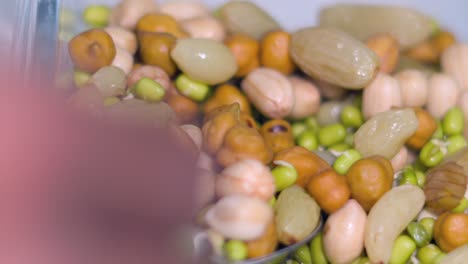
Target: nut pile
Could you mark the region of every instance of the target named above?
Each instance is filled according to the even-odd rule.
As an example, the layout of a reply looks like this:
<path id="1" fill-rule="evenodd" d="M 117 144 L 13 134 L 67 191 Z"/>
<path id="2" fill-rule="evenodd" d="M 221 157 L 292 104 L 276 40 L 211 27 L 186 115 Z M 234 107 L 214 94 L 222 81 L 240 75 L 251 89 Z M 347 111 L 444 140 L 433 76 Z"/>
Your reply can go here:
<path id="1" fill-rule="evenodd" d="M 208 234 L 216 254 L 232 262 L 269 256 L 279 249 L 312 239 L 292 253 L 287 263 L 448 263 L 449 259 L 468 258 L 467 142 L 468 134 L 468 44 L 459 42 L 450 32 L 434 26 L 433 19 L 415 10 L 389 6 L 339 4 L 321 10 L 319 24 L 291 32 L 285 31 L 275 19 L 255 4 L 243 1 L 229 1 L 213 12 L 199 2 L 170 2 L 157 4 L 152 0 L 124 0 L 114 7 L 89 6 L 83 15 L 90 28 L 71 39 L 68 45 L 70 57 L 74 65 L 74 83 L 76 90 L 69 103 L 98 117 L 126 118 L 160 127 L 170 127 L 198 160 L 196 208 L 196 224 Z M 322 220 L 324 229 L 317 230 Z"/>

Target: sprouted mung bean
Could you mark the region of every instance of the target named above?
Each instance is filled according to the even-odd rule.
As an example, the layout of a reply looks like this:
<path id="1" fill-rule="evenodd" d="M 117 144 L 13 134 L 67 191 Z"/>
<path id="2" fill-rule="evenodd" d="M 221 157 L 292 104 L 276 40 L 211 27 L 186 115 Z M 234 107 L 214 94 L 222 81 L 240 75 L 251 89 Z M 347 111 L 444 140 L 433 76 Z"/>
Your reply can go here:
<path id="1" fill-rule="evenodd" d="M 237 180 L 248 181 L 242 168 L 220 186 L 222 177 L 213 177 L 211 186 L 227 196 L 206 201 L 204 211 L 214 205 L 216 210 L 210 210 L 207 231 L 219 233 L 222 249 L 214 252 L 229 260 L 238 261 L 272 254 L 278 249 L 294 244 L 313 232 L 320 222 L 309 223 L 307 219 L 318 220 L 318 213 L 326 215 L 337 211 L 353 198 L 367 215 L 366 232 L 357 235 L 365 238 L 364 249 L 352 263 L 404 263 L 408 262 L 436 263 L 456 248 L 468 243 L 468 239 L 454 246 L 440 238 L 466 237 L 450 226 L 455 221 L 443 220 L 443 228 L 436 222 L 442 214 L 464 214 L 468 206 L 465 196 L 468 166 L 464 158 L 467 154 L 467 105 L 457 101 L 468 77 L 467 46 L 443 28 L 434 31 L 434 19 L 413 9 L 373 5 L 336 5 L 321 10 L 319 24 L 291 32 L 286 32 L 276 20 L 255 4 L 232 0 L 211 13 L 204 5 L 180 4 L 177 10 L 169 9 L 163 14 L 157 13 L 153 2 L 127 2 L 116 7 L 94 5 L 87 8 L 83 14 L 84 21 L 93 28 L 79 34 L 69 42 L 69 51 L 75 67 L 73 78 L 75 88 L 90 89 L 87 84 L 93 83 L 98 87 L 93 103 L 102 99 L 103 109 L 145 100 L 149 105 L 166 103 L 178 118 L 171 118 L 177 125 L 190 124 L 199 127 L 202 135 L 198 150 L 210 154 L 213 162 L 212 173 L 220 175 L 225 167 L 238 165 L 247 159 L 259 160 L 268 173 L 264 174 L 276 187 L 276 194 L 254 198 L 265 186 L 253 185 L 257 189 L 234 194 L 228 190 L 240 190 Z M 322 240 L 324 230 L 318 230 L 317 235 L 293 253 L 288 263 L 328 263 Z M 133 69 L 121 69 L 113 62 L 118 47 L 136 55 Z M 217 22 L 215 38 L 212 27 L 192 28 L 200 23 L 192 23 L 189 32 L 185 32 L 189 19 Z M 393 170 L 391 161 L 404 146 L 408 151 L 397 171 Z M 315 88 L 314 93 L 298 98 L 307 91 L 295 94 L 293 81 Z M 428 209 L 436 218 L 423 218 L 418 222 L 413 221 L 418 213 Z M 385 228 L 385 241 L 373 241 L 378 228 Z M 387 90 L 374 87 L 376 78 L 382 79 Z M 416 53 L 423 47 L 431 51 L 430 57 Z M 259 172 L 249 171 L 251 178 L 260 178 Z M 314 214 L 304 212 L 304 208 L 314 208 Z M 155 67 L 154 74 L 141 70 Z M 333 89 L 339 92 L 339 96 L 330 96 Z M 320 157 L 333 157 L 330 163 Z M 299 221 L 286 221 L 294 215 Z M 379 14 L 379 20 L 369 20 Z M 407 208 L 405 213 L 395 208 Z"/>

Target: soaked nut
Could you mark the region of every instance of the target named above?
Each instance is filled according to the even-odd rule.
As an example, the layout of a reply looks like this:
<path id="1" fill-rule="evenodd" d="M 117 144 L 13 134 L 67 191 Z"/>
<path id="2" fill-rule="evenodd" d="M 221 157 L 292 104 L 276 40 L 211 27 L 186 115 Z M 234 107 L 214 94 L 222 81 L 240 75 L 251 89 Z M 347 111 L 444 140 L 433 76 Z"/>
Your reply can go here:
<path id="1" fill-rule="evenodd" d="M 225 168 L 218 176 L 216 182 L 216 193 L 219 197 L 223 197 L 237 194 L 255 197 L 268 202 L 273 196 L 275 191 L 275 185 L 274 180 L 269 168 L 257 160 L 251 160 L 245 159 L 232 164 Z"/>
<path id="2" fill-rule="evenodd" d="M 431 43 L 436 49 L 439 55 L 440 56 L 447 48 L 456 43 L 456 39 L 454 35 L 450 32 L 442 30 L 433 37 L 431 39 Z"/>
<path id="3" fill-rule="evenodd" d="M 167 1 L 159 5 L 159 11 L 163 13 L 171 16 L 178 21 L 182 21 L 198 17 L 208 16 L 210 12 L 206 6 L 199 2 L 195 1 Z"/>
<path id="4" fill-rule="evenodd" d="M 155 33 L 167 33 L 172 35 L 177 38 L 183 38 L 188 37 L 188 34 L 183 30 L 175 19 L 169 15 L 164 14 L 160 13 L 151 13 L 153 14 L 148 14 L 142 17 L 138 22 L 136 28 L 137 32 L 142 33 L 140 32 Z"/>
<path id="5" fill-rule="evenodd" d="M 70 56 L 74 64 L 78 69 L 89 73 L 93 73 L 105 66 L 110 66 L 116 55 L 116 48 L 111 36 L 103 30 L 99 29 L 92 29 L 87 31 L 86 31 L 79 34 L 70 40 L 68 48 Z"/>
<path id="6" fill-rule="evenodd" d="M 311 82 L 296 76 L 293 76 L 288 78 L 292 85 L 294 91 L 295 103 L 291 112 L 288 117 L 295 119 L 302 119 L 318 112 L 320 105 L 321 98 L 320 93 L 317 87 Z"/>
<path id="7" fill-rule="evenodd" d="M 426 107 L 429 113 L 435 118 L 440 119 L 444 116 L 445 112 L 457 104 L 457 102 L 460 91 L 456 82 L 450 75 L 441 73 L 436 73 L 431 76 L 428 83 L 428 96 L 427 103 Z"/>
<path id="8" fill-rule="evenodd" d="M 399 107 L 402 105 L 400 88 L 397 80 L 393 77 L 382 72 L 380 72 L 374 80 L 363 90 L 362 104 L 363 116 L 367 119 L 379 113 L 387 111 L 394 107 Z"/>
<path id="9" fill-rule="evenodd" d="M 401 170 L 406 166 L 408 159 L 408 150 L 407 148 L 403 146 L 400 150 L 391 160 L 391 164 L 393 168 L 394 172 L 400 171 Z"/>
<path id="10" fill-rule="evenodd" d="M 224 26 L 220 21 L 215 18 L 211 16 L 204 16 L 202 17 L 197 17 L 186 20 L 181 21 L 181 25 L 184 30 L 189 34 L 191 38 L 203 38 L 210 39 L 218 41 L 224 41 L 226 34 Z"/>
<path id="11" fill-rule="evenodd" d="M 433 45 L 432 44 L 429 39 L 427 40 L 422 42 L 412 47 L 405 51 L 405 56 L 412 59 L 426 63 L 437 63 L 439 58 L 439 56 L 438 49 Z"/>
<path id="12" fill-rule="evenodd" d="M 127 86 L 132 87 L 141 79 L 145 77 L 153 80 L 161 85 L 165 89 L 166 95 L 170 94 L 168 92 L 171 88 L 171 82 L 170 78 L 166 72 L 161 68 L 157 66 L 147 65 L 143 65 L 138 68 L 133 70 L 128 74 L 127 79 Z"/>
<path id="13" fill-rule="evenodd" d="M 468 44 L 464 43 L 456 43 L 446 49 L 442 55 L 441 60 L 441 65 L 444 72 L 450 75 L 455 79 L 459 86 L 463 90 L 468 90 Z"/>
<path id="14" fill-rule="evenodd" d="M 402 107 L 421 107 L 425 105 L 427 101 L 428 88 L 428 84 L 427 77 L 425 73 L 419 70 L 413 69 L 408 69 L 402 71 L 395 75 L 395 77 L 398 81 L 400 88 L 402 103 Z"/>
<path id="15" fill-rule="evenodd" d="M 198 113 L 198 104 L 182 95 L 173 95 L 168 98 L 167 102 L 168 104 L 173 110 L 176 113 L 177 117 L 181 123 L 188 123 L 192 121 L 197 117 Z"/>
<path id="16" fill-rule="evenodd" d="M 379 58 L 380 62 L 380 71 L 387 73 L 393 72 L 399 60 L 400 50 L 399 52 L 400 47 L 397 39 L 390 34 L 378 34 L 371 37 L 366 41 L 366 45 L 372 50 L 376 53 Z"/>
<path id="17" fill-rule="evenodd" d="M 273 153 L 259 132 L 255 129 L 242 124 L 238 124 L 227 131 L 225 135 L 223 143 L 216 156 L 218 163 L 225 167 L 238 161 L 245 159 L 253 159 L 258 160 L 264 164 L 268 164 L 272 159 Z"/>
<path id="18" fill-rule="evenodd" d="M 268 204 L 268 203 L 258 198 L 239 195 L 234 195 L 225 197 L 219 200 L 214 207 L 210 208 L 206 215 L 206 221 L 209 226 L 226 237 L 232 239 L 236 239 L 246 241 L 250 241 L 259 238 L 266 230 L 266 229 L 273 218 L 273 209 Z"/>
<path id="19" fill-rule="evenodd" d="M 315 80 L 316 83 L 320 93 L 323 98 L 334 100 L 335 99 L 340 99 L 344 97 L 347 93 L 347 90 L 341 87 L 327 82 L 322 80 Z"/>
<path id="20" fill-rule="evenodd" d="M 170 34 L 164 33 L 140 33 L 138 36 L 140 47 L 140 51 L 139 51 L 142 61 L 146 64 L 158 66 L 165 70 L 169 76 L 173 76 L 177 72 L 177 67 L 170 55 L 171 50 L 173 49 L 176 43 L 176 38 Z"/>
<path id="21" fill-rule="evenodd" d="M 135 33 L 122 27 L 114 26 L 109 26 L 104 29 L 112 38 L 116 46 L 116 47 L 121 48 L 127 50 L 131 55 L 135 54 L 138 46 L 137 43 L 137 39 Z"/>
<path id="22" fill-rule="evenodd" d="M 134 29 L 139 19 L 146 14 L 157 11 L 156 3 L 152 0 L 124 0 L 112 10 L 110 21 L 110 25 L 116 26 L 120 26 L 126 29 L 130 30 Z"/>
<path id="23" fill-rule="evenodd" d="M 208 170 L 214 172 L 216 171 L 216 166 L 214 158 L 210 155 L 205 152 L 201 151 L 203 152 L 200 152 L 199 158 L 197 162 L 197 167 L 203 169 Z"/>
<path id="24" fill-rule="evenodd" d="M 406 145 L 414 149 L 420 150 L 430 139 L 433 134 L 437 128 L 437 124 L 435 119 L 428 112 L 421 108 L 414 108 L 415 113 L 418 120 L 418 128 L 410 138 L 406 141 Z"/>
<path id="25" fill-rule="evenodd" d="M 294 138 L 292 132 L 291 126 L 287 121 L 279 119 L 273 119 L 263 124 L 260 131 L 265 140 L 267 144 L 272 150 L 275 154 L 283 150 L 295 146 Z"/>
<path id="26" fill-rule="evenodd" d="M 216 108 L 220 106 L 227 105 L 234 103 L 239 103 L 240 111 L 245 113 L 249 115 L 251 114 L 251 108 L 249 102 L 247 98 L 236 86 L 229 84 L 224 84 L 218 87 L 217 87 L 215 91 L 213 96 L 208 99 L 204 105 L 204 112 L 207 113 Z"/>
<path id="27" fill-rule="evenodd" d="M 282 74 L 276 70 L 260 67 L 249 73 L 244 79 L 241 84 L 243 90 L 252 103 L 261 113 L 270 118 L 282 119 L 290 114 L 294 105 L 294 92 L 290 81 Z"/>
<path id="28" fill-rule="evenodd" d="M 258 130 L 260 129 L 258 124 L 257 122 L 251 115 L 244 112 L 241 112 L 240 119 L 240 123 L 246 125 L 251 128 Z"/>
<path id="29" fill-rule="evenodd" d="M 231 51 L 234 55 L 238 66 L 238 70 L 235 76 L 238 77 L 242 77 L 246 75 L 254 69 L 259 67 L 259 44 L 257 40 L 253 38 L 246 35 L 238 34 L 234 34 L 229 37 L 225 40 L 225 44 Z"/>
<path id="30" fill-rule="evenodd" d="M 205 115 L 205 119 L 204 123 L 202 127 L 204 148 L 207 153 L 212 154 L 216 153 L 221 147 L 223 143 L 226 133 L 233 127 L 239 123 L 240 112 L 239 105 L 240 104 L 234 103 L 230 105 L 226 105 L 216 108 Z"/>
<path id="31" fill-rule="evenodd" d="M 129 74 L 131 71 L 133 67 L 134 59 L 133 55 L 126 50 L 121 48 L 117 48 L 116 51 L 116 55 L 111 65 L 117 67 L 118 67 L 123 70 L 125 74 Z"/>
<path id="32" fill-rule="evenodd" d="M 260 55 L 260 61 L 262 66 L 274 69 L 287 75 L 291 74 L 295 69 L 296 67 L 290 55 L 289 51 L 291 40 L 291 36 L 288 32 L 284 31 L 276 30 L 268 33 L 264 36 L 261 42 Z"/>
<path id="33" fill-rule="evenodd" d="M 203 137 L 202 132 L 200 128 L 194 125 L 190 124 L 184 124 L 186 125 L 181 125 L 180 128 L 190 136 L 190 137 L 197 146 L 200 151 L 202 147 Z"/>

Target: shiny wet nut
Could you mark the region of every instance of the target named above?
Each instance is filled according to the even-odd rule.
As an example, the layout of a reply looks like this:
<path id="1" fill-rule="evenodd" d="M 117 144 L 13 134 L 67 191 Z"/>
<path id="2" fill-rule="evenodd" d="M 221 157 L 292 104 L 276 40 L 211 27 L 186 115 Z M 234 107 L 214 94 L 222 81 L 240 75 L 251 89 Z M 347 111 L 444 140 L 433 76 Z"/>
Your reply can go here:
<path id="1" fill-rule="evenodd" d="M 127 86 L 132 87 L 141 79 L 145 77 L 153 80 L 163 86 L 167 94 L 170 91 L 171 81 L 169 75 L 161 68 L 157 66 L 149 65 L 144 65 L 132 70 L 127 76 Z"/>
<path id="2" fill-rule="evenodd" d="M 121 96 L 125 94 L 126 88 L 126 78 L 125 74 L 123 70 L 117 67 L 113 66 L 108 66 L 100 69 L 94 74 L 93 74 L 91 78 L 91 82 L 95 85 L 104 97 Z"/>
<path id="3" fill-rule="evenodd" d="M 163 13 L 171 16 L 178 21 L 182 21 L 194 18 L 201 17 L 209 15 L 210 11 L 206 6 L 201 3 L 197 1 L 167 1 L 159 5 L 159 11 Z"/>
<path id="4" fill-rule="evenodd" d="M 257 160 L 250 160 L 246 159 L 232 164 L 227 167 L 217 176 L 216 185 L 216 193 L 219 197 L 223 197 L 237 194 L 255 197 L 268 202 L 273 197 L 275 190 L 274 180 L 269 168 L 259 161 Z"/>
<path id="5" fill-rule="evenodd" d="M 293 109 L 294 103 L 294 91 L 290 81 L 281 73 L 275 70 L 261 67 L 256 69 L 248 74 L 241 84 L 243 90 L 252 103 L 261 113 L 270 118 L 280 119 L 289 115 Z"/>
<path id="6" fill-rule="evenodd" d="M 402 106 L 401 95 L 400 88 L 398 82 L 395 78 L 382 72 L 377 75 L 377 77 L 364 89 L 362 99 L 362 109 L 364 117 L 367 119 L 379 113 L 387 111 L 394 107 L 398 107 Z"/>
<path id="7" fill-rule="evenodd" d="M 429 79 L 428 88 L 428 96 L 427 103 L 426 107 L 430 114 L 436 118 L 442 118 L 446 111 L 456 105 L 460 92 L 459 86 L 458 85 L 454 78 L 447 74 L 441 73 L 437 73 L 432 75 Z"/>
<path id="8" fill-rule="evenodd" d="M 152 13 L 146 15 L 139 19 L 136 28 L 137 32 L 158 33 L 167 33 L 172 35 L 178 38 L 183 38 L 189 35 L 184 31 L 176 20 L 172 16 L 160 13 Z"/>
<path id="9" fill-rule="evenodd" d="M 103 29 L 112 37 L 112 38 L 116 46 L 116 47 L 124 49 L 128 51 L 132 55 L 136 53 L 138 45 L 137 44 L 137 39 L 135 33 L 122 27 L 116 26 L 110 26 Z"/>
<path id="10" fill-rule="evenodd" d="M 211 16 L 202 16 L 200 17 L 196 17 L 189 19 L 181 21 L 181 25 L 184 30 L 189 34 L 191 38 L 202 38 L 211 39 L 216 41 L 220 41 L 220 42 L 224 40 L 226 36 L 226 31 L 223 24 L 215 18 Z"/>
<path id="11" fill-rule="evenodd" d="M 268 203 L 258 198 L 239 195 L 234 195 L 221 198 L 214 207 L 209 210 L 206 215 L 206 220 L 209 226 L 227 238 L 248 241 L 258 239 L 266 230 L 273 217 L 273 210 L 268 204 Z"/>
<path id="12" fill-rule="evenodd" d="M 171 76 L 175 74 L 177 70 L 177 67 L 175 63 L 172 59 L 170 55 L 171 50 L 175 47 L 176 43 L 176 39 L 173 35 L 165 33 L 138 33 L 139 45 L 139 54 L 144 64 L 152 65 L 160 67 L 166 71 L 169 76 Z"/>
<path id="13" fill-rule="evenodd" d="M 133 55 L 126 50 L 121 48 L 116 48 L 116 55 L 111 65 L 117 67 L 118 67 L 123 70 L 125 74 L 129 74 L 131 71 L 133 67 L 134 62 L 134 58 Z"/>
<path id="14" fill-rule="evenodd" d="M 219 84 L 228 80 L 234 76 L 238 69 L 235 58 L 231 51 L 223 44 L 213 40 L 207 39 L 180 39 L 171 52 L 171 57 L 180 69 L 191 78 L 197 81 L 205 83 L 209 85 Z"/>
<path id="15" fill-rule="evenodd" d="M 425 105 L 427 101 L 428 91 L 428 81 L 427 74 L 419 70 L 413 69 L 408 69 L 400 72 L 395 75 L 395 77 L 398 81 L 400 89 L 401 96 L 402 102 L 402 106 L 407 107 L 421 107 Z"/>
<path id="16" fill-rule="evenodd" d="M 76 35 L 73 39 L 71 39 L 68 45 L 68 50 L 71 58 L 76 68 L 88 73 L 94 73 L 101 68 L 110 65 L 114 59 L 116 54 L 116 47 L 110 35 L 101 29 L 92 29 Z"/>
<path id="17" fill-rule="evenodd" d="M 131 30 L 135 28 L 138 21 L 141 17 L 149 13 L 157 11 L 157 7 L 155 1 L 151 0 L 122 0 L 112 11 L 110 19 L 110 25 L 116 26 L 120 26 L 126 29 Z"/>
<path id="18" fill-rule="evenodd" d="M 294 119 L 302 119 L 318 112 L 320 105 L 321 98 L 319 90 L 315 84 L 305 79 L 296 76 L 292 76 L 288 78 L 293 87 L 294 93 L 294 100 L 295 102 L 292 110 L 288 117 Z"/>

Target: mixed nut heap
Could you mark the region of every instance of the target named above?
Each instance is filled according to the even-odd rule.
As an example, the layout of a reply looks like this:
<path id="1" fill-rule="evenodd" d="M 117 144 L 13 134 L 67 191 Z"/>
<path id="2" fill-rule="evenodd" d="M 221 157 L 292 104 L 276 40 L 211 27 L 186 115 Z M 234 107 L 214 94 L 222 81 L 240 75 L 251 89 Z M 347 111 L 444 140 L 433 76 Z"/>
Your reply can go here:
<path id="1" fill-rule="evenodd" d="M 468 102 L 468 44 L 457 42 L 454 35 L 437 27 L 433 19 L 412 9 L 389 6 L 341 4 L 322 9 L 318 25 L 287 33 L 276 20 L 255 4 L 244 1 L 229 1 L 213 12 L 198 2 L 173 2 L 157 4 L 152 0 L 124 0 L 115 7 L 93 6 L 86 9 L 84 19 L 94 27 L 75 36 L 69 43 L 69 53 L 75 67 L 74 80 L 77 89 L 70 101 L 75 106 L 98 116 L 130 119 L 160 127 L 171 127 L 175 133 L 198 158 L 197 212 L 196 223 L 205 230 L 217 255 L 233 261 L 265 257 L 286 246 L 293 245 L 309 237 L 324 220 L 323 228 L 312 240 L 295 251 L 288 263 L 461 263 L 468 258 L 467 172 Z"/>

